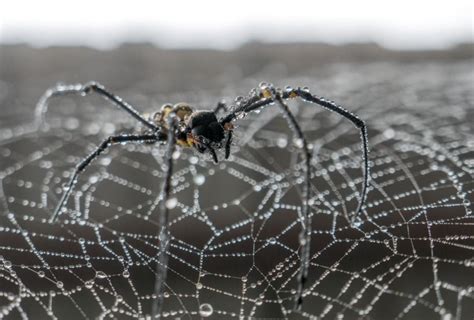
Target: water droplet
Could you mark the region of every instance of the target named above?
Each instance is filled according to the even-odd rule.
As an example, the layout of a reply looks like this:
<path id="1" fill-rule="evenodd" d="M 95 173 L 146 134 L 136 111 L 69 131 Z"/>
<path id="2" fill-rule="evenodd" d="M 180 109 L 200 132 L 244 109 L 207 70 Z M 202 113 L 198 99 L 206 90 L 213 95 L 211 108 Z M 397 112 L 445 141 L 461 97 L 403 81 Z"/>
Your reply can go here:
<path id="1" fill-rule="evenodd" d="M 105 166 L 111 165 L 109 164 L 112 162 L 112 158 L 110 157 L 103 157 L 100 159 L 100 163 Z"/>
<path id="2" fill-rule="evenodd" d="M 125 278 L 129 278 L 130 276 L 130 272 L 128 270 L 124 270 L 126 271 L 123 271 L 122 276 Z"/>
<path id="3" fill-rule="evenodd" d="M 452 315 L 449 313 L 444 313 L 442 316 L 442 320 L 450 320 L 452 319 Z"/>
<path id="4" fill-rule="evenodd" d="M 176 198 L 171 198 L 167 200 L 165 205 L 167 209 L 172 209 L 176 207 L 178 202 Z"/>
<path id="5" fill-rule="evenodd" d="M 97 271 L 96 273 L 96 277 L 100 279 L 104 279 L 107 278 L 106 272 L 105 274 L 103 271 Z"/>
<path id="6" fill-rule="evenodd" d="M 204 184 L 204 183 L 206 179 L 204 175 L 200 174 L 197 174 L 195 175 L 193 180 L 195 184 L 199 186 Z"/>
<path id="7" fill-rule="evenodd" d="M 181 154 L 181 152 L 177 150 L 175 150 L 172 155 L 172 158 L 175 160 L 179 159 L 179 158 Z"/>
<path id="8" fill-rule="evenodd" d="M 45 275 L 44 271 L 40 271 L 39 270 L 38 275 L 40 278 L 44 278 L 45 276 Z"/>
<path id="9" fill-rule="evenodd" d="M 278 138 L 277 141 L 277 146 L 280 148 L 285 148 L 288 144 L 288 140 L 285 138 Z"/>
<path id="10" fill-rule="evenodd" d="M 384 137 L 387 139 L 391 139 L 395 137 L 395 131 L 393 129 L 389 128 L 390 129 L 386 129 L 383 133 Z"/>
<path id="11" fill-rule="evenodd" d="M 63 282 L 59 281 L 56 283 L 56 286 L 60 289 L 62 289 L 64 286 Z"/>
<path id="12" fill-rule="evenodd" d="M 304 145 L 303 140 L 301 139 L 295 139 L 294 141 L 294 145 L 298 148 L 302 148 Z"/>
<path id="13" fill-rule="evenodd" d="M 66 118 L 65 125 L 66 129 L 71 130 L 77 129 L 79 126 L 79 120 L 75 118 L 68 118 L 67 120 Z"/>
<path id="14" fill-rule="evenodd" d="M 200 316 L 204 317 L 208 317 L 212 315 L 213 313 L 213 308 L 211 304 L 205 303 L 206 304 L 201 304 L 199 308 L 199 312 Z"/>
<path id="15" fill-rule="evenodd" d="M 203 287 L 202 283 L 198 282 L 196 285 L 196 288 L 199 290 L 203 288 Z"/>
<path id="16" fill-rule="evenodd" d="M 93 280 L 89 280 L 85 282 L 85 286 L 87 289 L 91 289 L 93 286 L 94 285 L 94 281 Z"/>

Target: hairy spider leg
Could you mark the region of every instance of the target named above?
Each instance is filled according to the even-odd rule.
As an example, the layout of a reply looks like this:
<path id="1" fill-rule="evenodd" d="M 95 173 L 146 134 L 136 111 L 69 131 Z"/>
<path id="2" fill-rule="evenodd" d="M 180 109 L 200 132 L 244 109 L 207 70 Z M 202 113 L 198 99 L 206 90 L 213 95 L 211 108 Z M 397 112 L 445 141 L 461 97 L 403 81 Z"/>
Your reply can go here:
<path id="1" fill-rule="evenodd" d="M 62 196 L 52 216 L 49 220 L 50 223 L 54 223 L 56 221 L 68 199 L 73 189 L 77 182 L 78 177 L 89 165 L 96 158 L 109 147 L 114 144 L 120 143 L 139 142 L 149 142 L 151 143 L 159 141 L 160 136 L 154 134 L 132 135 L 127 135 L 123 134 L 121 135 L 115 135 L 111 136 L 106 139 L 90 154 L 85 158 L 77 165 L 73 174 L 70 179 L 65 191 Z"/>
<path id="2" fill-rule="evenodd" d="M 91 82 L 84 84 L 65 85 L 59 84 L 45 91 L 45 92 L 36 105 L 35 114 L 35 123 L 38 127 L 42 124 L 44 116 L 48 108 L 48 102 L 51 97 L 62 96 L 74 94 L 85 95 L 91 92 L 94 92 L 124 110 L 137 120 L 153 131 L 157 131 L 159 128 L 153 123 L 149 121 L 144 117 L 131 105 L 118 96 L 110 92 L 102 85 L 96 82 Z"/>
<path id="3" fill-rule="evenodd" d="M 177 127 L 176 115 L 174 113 L 167 117 L 169 132 L 167 139 L 167 143 L 165 155 L 165 177 L 162 188 L 162 200 L 160 204 L 159 223 L 161 229 L 159 235 L 160 248 L 157 266 L 157 276 L 155 280 L 155 284 L 154 291 L 156 295 L 156 299 L 153 301 L 152 310 L 153 318 L 157 318 L 160 316 L 163 302 L 163 290 L 166 280 L 168 265 L 168 253 L 170 238 L 168 227 L 169 213 L 168 202 L 171 189 L 171 181 L 173 170 L 173 154 L 175 150 L 176 140 L 175 134 Z"/>

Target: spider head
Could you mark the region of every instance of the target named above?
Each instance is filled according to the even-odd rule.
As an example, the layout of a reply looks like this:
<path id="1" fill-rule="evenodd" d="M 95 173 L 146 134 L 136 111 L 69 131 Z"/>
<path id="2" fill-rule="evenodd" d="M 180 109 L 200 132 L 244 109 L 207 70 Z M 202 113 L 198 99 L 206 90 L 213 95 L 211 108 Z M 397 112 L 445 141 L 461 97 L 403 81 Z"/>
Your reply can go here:
<path id="1" fill-rule="evenodd" d="M 213 111 L 199 111 L 193 113 L 189 118 L 185 131 L 187 134 L 186 139 L 188 143 L 194 147 L 201 153 L 205 152 L 209 147 L 214 146 L 221 147 L 225 136 L 224 130 L 223 126 L 219 123 L 215 114 Z"/>

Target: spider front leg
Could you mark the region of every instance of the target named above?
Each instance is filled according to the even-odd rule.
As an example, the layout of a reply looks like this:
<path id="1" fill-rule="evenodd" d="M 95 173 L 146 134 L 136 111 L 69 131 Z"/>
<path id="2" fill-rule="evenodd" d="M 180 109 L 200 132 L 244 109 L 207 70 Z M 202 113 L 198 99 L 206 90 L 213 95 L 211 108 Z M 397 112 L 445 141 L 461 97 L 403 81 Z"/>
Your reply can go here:
<path id="1" fill-rule="evenodd" d="M 85 84 L 63 85 L 57 85 L 47 90 L 42 96 L 36 105 L 35 114 L 35 123 L 38 127 L 42 124 L 44 116 L 47 111 L 49 100 L 54 97 L 70 95 L 81 95 L 83 96 L 92 92 L 96 93 L 100 96 L 110 101 L 150 129 L 154 131 L 158 130 L 157 126 L 143 117 L 135 108 L 118 96 L 110 92 L 102 85 L 96 82 L 90 82 Z"/>
<path id="2" fill-rule="evenodd" d="M 303 218 L 301 222 L 302 228 L 299 237 L 301 248 L 301 263 L 298 275 L 298 285 L 294 309 L 300 309 L 303 301 L 303 295 L 304 285 L 307 279 L 308 273 L 310 254 L 311 226 L 311 220 L 309 216 L 310 183 L 311 169 L 311 154 L 309 151 L 308 144 L 302 130 L 293 114 L 283 100 L 280 92 L 271 86 L 266 85 L 261 87 L 261 92 L 256 92 L 244 105 L 251 110 L 247 111 L 242 106 L 236 111 L 228 115 L 221 120 L 221 124 L 229 133 L 226 145 L 226 156 L 230 151 L 230 146 L 232 138 L 232 130 L 233 128 L 232 121 L 236 119 L 236 113 L 243 112 L 244 116 L 249 112 L 256 109 L 256 106 L 261 107 L 266 106 L 275 101 L 276 101 L 291 130 L 296 137 L 301 140 L 304 160 L 305 176 L 302 195 L 303 203 L 302 214 Z"/>
<path id="3" fill-rule="evenodd" d="M 65 191 L 62 196 L 53 214 L 49 220 L 50 223 L 54 223 L 62 212 L 63 208 L 67 201 L 73 189 L 77 182 L 78 177 L 89 165 L 96 158 L 109 147 L 113 144 L 121 143 L 136 142 L 155 142 L 159 140 L 159 136 L 155 134 L 144 134 L 142 135 L 117 135 L 111 136 L 106 139 L 97 147 L 95 151 L 90 154 L 77 165 L 75 170 L 73 174 L 70 179 Z"/>
<path id="4" fill-rule="evenodd" d="M 167 144 L 165 156 L 165 165 L 164 167 L 166 171 L 162 189 L 162 199 L 160 204 L 159 221 L 160 230 L 159 235 L 160 248 L 157 266 L 157 276 L 155 280 L 155 285 L 154 292 L 157 298 L 153 301 L 152 310 L 152 314 L 153 318 L 160 318 L 163 301 L 163 290 L 166 280 L 168 265 L 168 255 L 167 253 L 169 248 L 170 236 L 168 228 L 169 212 L 169 207 L 168 202 L 171 189 L 171 181 L 173 170 L 173 156 L 175 149 L 176 142 L 175 133 L 177 129 L 177 123 L 175 114 L 170 114 L 168 117 L 168 128 L 169 128 L 167 140 Z"/>
<path id="5" fill-rule="evenodd" d="M 308 89 L 299 87 L 295 89 L 287 87 L 281 94 L 281 98 L 284 100 L 298 97 L 305 101 L 315 104 L 338 114 L 352 122 L 356 128 L 360 130 L 362 145 L 362 150 L 363 170 L 364 172 L 362 188 L 357 209 L 355 215 L 350 219 L 352 223 L 356 217 L 362 214 L 362 209 L 367 197 L 370 175 L 370 169 L 368 157 L 369 150 L 367 128 L 365 122 L 356 115 L 332 101 L 310 93 Z M 223 126 L 234 121 L 240 115 L 246 115 L 250 112 L 266 106 L 274 102 L 272 90 L 272 86 L 265 83 L 261 83 L 260 90 L 253 90 L 253 94 L 243 103 L 232 112 L 227 115 L 220 121 Z"/>
<path id="6" fill-rule="evenodd" d="M 287 118 L 293 132 L 302 142 L 303 148 L 305 155 L 306 179 L 304 188 L 308 191 L 305 196 L 305 201 L 302 212 L 306 212 L 304 219 L 302 232 L 300 234 L 300 240 L 302 240 L 302 250 L 301 266 L 298 278 L 298 291 L 295 308 L 301 308 L 304 285 L 307 277 L 310 255 L 309 244 L 311 229 L 311 222 L 308 216 L 309 210 L 309 191 L 310 163 L 311 155 L 308 150 L 306 140 L 298 123 L 283 100 L 299 97 L 303 100 L 316 104 L 336 113 L 351 121 L 361 132 L 362 146 L 362 156 L 364 164 L 364 180 L 358 206 L 356 212 L 356 216 L 360 214 L 366 199 L 369 181 L 368 142 L 366 125 L 358 116 L 348 111 L 342 107 L 331 101 L 312 94 L 305 88 L 296 88 L 298 89 L 287 88 L 283 91 L 279 89 L 275 89 L 272 85 L 261 83 L 259 90 L 252 90 L 248 98 L 242 101 L 232 112 L 228 114 L 220 121 L 221 125 L 225 126 L 231 123 L 238 118 L 246 117 L 250 112 L 270 105 L 276 101 Z"/>
<path id="7" fill-rule="evenodd" d="M 303 300 L 303 291 L 308 275 L 310 256 L 311 226 L 311 219 L 309 215 L 310 184 L 311 174 L 311 154 L 309 150 L 307 141 L 300 126 L 288 107 L 283 100 L 279 92 L 274 92 L 273 95 L 279 106 L 281 111 L 287 120 L 291 129 L 301 142 L 303 152 L 305 172 L 305 180 L 303 186 L 303 202 L 302 215 L 304 220 L 302 223 L 302 228 L 299 237 L 301 248 L 301 265 L 298 276 L 298 281 L 297 296 L 295 300 L 295 309 L 300 310 Z"/>
<path id="8" fill-rule="evenodd" d="M 354 114 L 330 100 L 312 94 L 306 89 L 298 88 L 296 89 L 289 89 L 285 91 L 285 98 L 293 98 L 297 96 L 304 100 L 321 106 L 329 110 L 338 114 L 352 122 L 360 131 L 362 143 L 362 157 L 364 165 L 364 172 L 363 183 L 358 206 L 356 210 L 356 214 L 351 218 L 352 223 L 356 217 L 362 214 L 362 209 L 367 197 L 370 175 L 370 169 L 368 157 L 369 150 L 368 143 L 367 127 L 364 121 Z"/>

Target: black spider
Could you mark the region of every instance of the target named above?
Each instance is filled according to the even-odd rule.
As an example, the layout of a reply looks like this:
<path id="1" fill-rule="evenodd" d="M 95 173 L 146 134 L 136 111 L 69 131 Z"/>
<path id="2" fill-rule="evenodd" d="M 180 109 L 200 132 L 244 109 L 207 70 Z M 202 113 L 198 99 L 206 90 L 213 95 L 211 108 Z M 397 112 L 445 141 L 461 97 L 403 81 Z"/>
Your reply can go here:
<path id="1" fill-rule="evenodd" d="M 59 85 L 46 91 L 38 103 L 35 114 L 39 125 L 42 121 L 47 108 L 47 102 L 51 97 L 72 94 L 84 95 L 93 92 L 109 100 L 136 119 L 147 129 L 140 134 L 125 134 L 113 135 L 104 140 L 96 149 L 78 164 L 50 220 L 51 223 L 55 222 L 61 213 L 77 181 L 78 175 L 84 171 L 90 163 L 112 144 L 134 142 L 149 143 L 166 142 L 166 154 L 165 177 L 162 189 L 162 200 L 160 204 L 159 223 L 161 227 L 160 234 L 160 252 L 167 252 L 169 244 L 168 219 L 168 204 L 173 166 L 173 154 L 176 144 L 182 147 L 193 147 L 200 153 L 209 152 L 216 164 L 219 160 L 215 150 L 221 148 L 225 148 L 225 158 L 229 158 L 232 142 L 233 122 L 246 116 L 253 111 L 276 103 L 288 122 L 293 132 L 302 143 L 302 150 L 304 158 L 305 176 L 302 193 L 304 199 L 302 212 L 303 218 L 300 235 L 301 251 L 301 265 L 298 275 L 298 287 L 294 308 L 299 309 L 303 301 L 303 290 L 308 274 L 311 232 L 311 222 L 309 216 L 310 182 L 311 172 L 311 156 L 306 139 L 298 123 L 286 104 L 284 100 L 299 97 L 305 101 L 313 103 L 335 112 L 351 121 L 361 132 L 364 167 L 364 179 L 356 215 L 360 214 L 365 201 L 369 179 L 368 146 L 366 125 L 360 118 L 333 102 L 310 93 L 307 88 L 293 88 L 287 87 L 283 90 L 274 87 L 270 84 L 262 83 L 245 98 L 239 97 L 229 113 L 219 120 L 215 114 L 221 109 L 228 110 L 222 102 L 212 111 L 196 111 L 187 104 L 180 103 L 173 106 L 168 104 L 164 105 L 161 110 L 148 117 L 142 115 L 121 98 L 113 94 L 96 82 L 91 82 L 84 85 Z M 159 254 L 157 277 L 155 284 L 156 299 L 153 304 L 153 315 L 160 314 L 163 296 L 162 291 L 167 271 L 167 254 Z"/>

